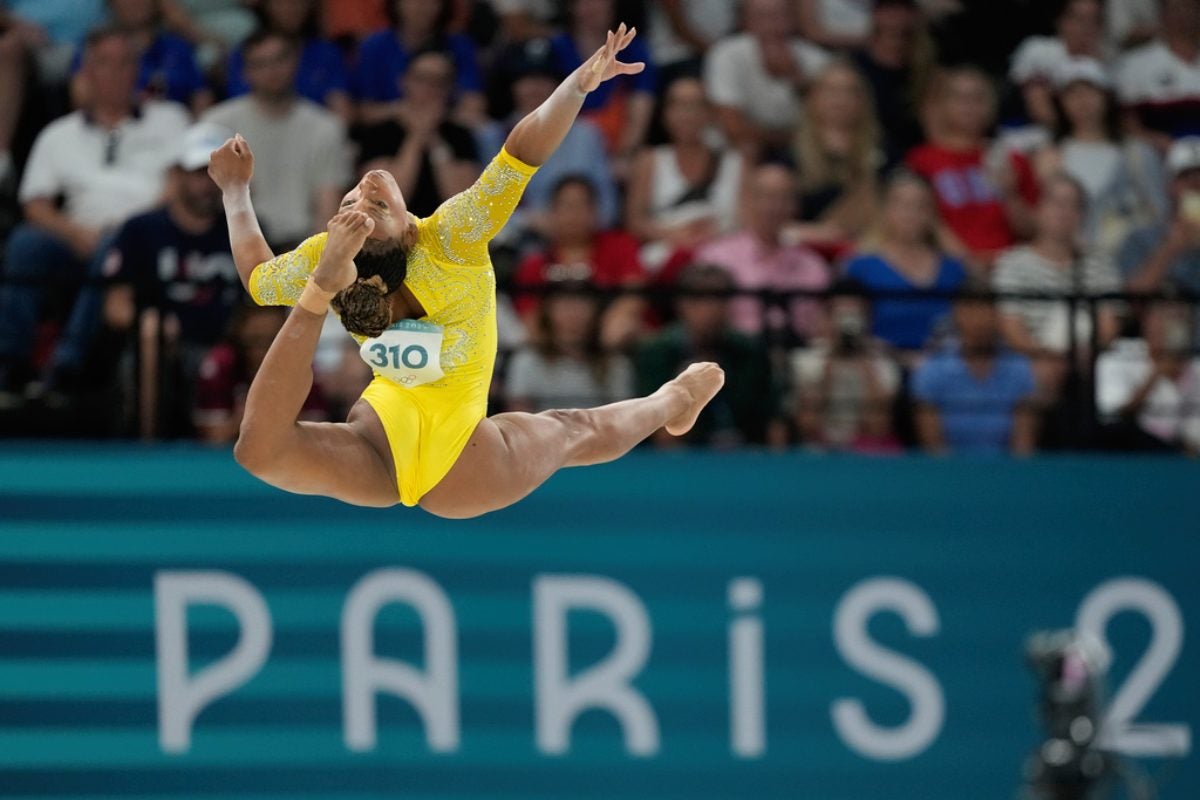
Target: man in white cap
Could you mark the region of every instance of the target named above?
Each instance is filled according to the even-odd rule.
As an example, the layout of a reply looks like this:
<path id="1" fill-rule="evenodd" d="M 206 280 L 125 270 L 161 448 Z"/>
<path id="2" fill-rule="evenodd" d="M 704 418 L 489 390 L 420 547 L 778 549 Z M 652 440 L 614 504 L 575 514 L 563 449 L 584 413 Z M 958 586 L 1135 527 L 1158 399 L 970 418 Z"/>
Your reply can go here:
<path id="1" fill-rule="evenodd" d="M 1126 278 L 1127 288 L 1133 292 L 1158 292 L 1178 290 L 1200 299 L 1200 136 L 1188 136 L 1175 141 L 1169 150 L 1166 164 L 1169 175 L 1173 215 L 1169 222 L 1133 231 L 1121 249 L 1118 260 L 1119 266 Z"/>

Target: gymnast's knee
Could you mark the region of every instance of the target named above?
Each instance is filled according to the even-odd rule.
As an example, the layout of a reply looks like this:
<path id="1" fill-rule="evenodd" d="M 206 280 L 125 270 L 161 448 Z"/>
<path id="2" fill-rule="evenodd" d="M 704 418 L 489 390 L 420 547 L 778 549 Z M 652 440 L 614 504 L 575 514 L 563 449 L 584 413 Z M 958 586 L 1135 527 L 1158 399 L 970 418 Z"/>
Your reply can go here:
<path id="1" fill-rule="evenodd" d="M 234 458 L 238 464 L 253 475 L 261 479 L 265 479 L 278 468 L 282 449 L 269 439 L 255 432 L 253 428 L 243 423 L 234 446 Z"/>

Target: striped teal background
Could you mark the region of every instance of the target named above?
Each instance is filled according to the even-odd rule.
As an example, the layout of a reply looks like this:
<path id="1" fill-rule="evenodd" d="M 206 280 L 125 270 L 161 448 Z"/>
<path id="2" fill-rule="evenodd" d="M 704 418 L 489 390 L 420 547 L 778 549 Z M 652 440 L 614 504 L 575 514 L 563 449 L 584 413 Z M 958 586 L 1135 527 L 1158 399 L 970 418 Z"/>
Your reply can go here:
<path id="1" fill-rule="evenodd" d="M 611 466 L 565 472 L 520 506 L 480 520 L 454 524 L 401 508 L 378 512 L 276 492 L 240 472 L 227 452 L 201 449 L 6 445 L 0 449 L 0 795 L 5 797 L 282 798 L 824 798 L 1010 798 L 1019 784 L 1023 758 L 1038 743 L 1034 683 L 1022 662 L 1022 640 L 1033 629 L 1070 626 L 1081 599 L 1099 583 L 1122 574 L 1147 577 L 1171 592 L 1189 626 L 1200 620 L 1200 550 L 1196 506 L 1200 469 L 1193 461 L 1044 459 L 1028 462 L 824 459 L 799 455 L 637 454 Z M 651 657 L 637 684 L 659 716 L 661 751 L 645 760 L 626 756 L 617 723 L 599 711 L 581 716 L 567 756 L 542 756 L 534 742 L 531 584 L 545 573 L 590 573 L 621 581 L 641 598 L 654 625 Z M 342 742 L 338 623 L 346 593 L 366 573 L 388 565 L 422 570 L 446 590 L 458 620 L 462 746 L 455 754 L 430 755 L 416 714 L 398 699 L 381 698 L 379 748 L 372 753 L 348 753 Z M 188 754 L 168 757 L 157 747 L 152 576 L 161 569 L 222 569 L 241 575 L 263 595 L 273 617 L 274 642 L 267 664 L 248 684 L 200 713 Z M 899 725 L 910 713 L 904 697 L 845 666 L 833 646 L 832 619 L 838 600 L 858 581 L 880 575 L 904 576 L 927 592 L 941 615 L 938 636 L 916 639 L 895 615 L 878 615 L 869 626 L 874 639 L 919 661 L 938 677 L 946 698 L 946 724 L 935 743 L 917 758 L 892 764 L 866 760 L 843 745 L 832 727 L 829 706 L 837 697 L 861 697 L 877 724 Z M 757 576 L 765 588 L 768 753 L 760 760 L 743 761 L 730 754 L 727 669 L 728 582 L 740 576 Z M 1140 717 L 1142 721 L 1200 723 L 1200 656 L 1186 629 L 1182 655 Z M 199 608 L 189 616 L 193 668 L 227 653 L 237 638 L 232 616 L 218 608 Z M 376 648 L 383 654 L 420 662 L 420 633 L 413 610 L 393 605 L 380 614 Z M 613 628 L 597 614 L 571 616 L 571 657 L 577 668 L 601 658 L 613 644 Z M 1150 640 L 1142 617 L 1124 613 L 1109 626 L 1121 681 Z M 1163 798 L 1200 798 L 1200 773 L 1193 759 L 1146 764 L 1166 781 Z"/>

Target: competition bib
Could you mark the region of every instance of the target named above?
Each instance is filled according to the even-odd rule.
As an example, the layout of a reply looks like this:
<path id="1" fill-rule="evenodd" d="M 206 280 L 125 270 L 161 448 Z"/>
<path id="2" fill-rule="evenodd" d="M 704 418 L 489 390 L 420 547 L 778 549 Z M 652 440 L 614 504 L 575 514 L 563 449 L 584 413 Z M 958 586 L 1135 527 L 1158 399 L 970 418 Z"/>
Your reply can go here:
<path id="1" fill-rule="evenodd" d="M 383 332 L 380 336 L 364 341 L 360 348 L 360 354 L 364 361 L 381 375 L 405 387 L 413 387 L 439 380 L 444 374 L 440 362 L 440 357 L 443 339 L 443 327 L 414 320 L 401 320 Z"/>

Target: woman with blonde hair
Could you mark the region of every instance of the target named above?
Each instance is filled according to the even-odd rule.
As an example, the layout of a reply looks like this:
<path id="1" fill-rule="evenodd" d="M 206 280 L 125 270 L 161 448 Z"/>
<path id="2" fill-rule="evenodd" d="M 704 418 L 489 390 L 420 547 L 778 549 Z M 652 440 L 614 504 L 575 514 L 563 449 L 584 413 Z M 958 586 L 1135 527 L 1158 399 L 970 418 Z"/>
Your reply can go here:
<path id="1" fill-rule="evenodd" d="M 939 227 L 933 190 L 925 180 L 916 174 L 902 170 L 893 174 L 884 186 L 880 212 L 874 225 L 862 239 L 857 253 L 845 266 L 846 277 L 863 286 L 868 295 L 874 296 L 872 333 L 899 350 L 918 351 L 926 344 L 937 325 L 950 311 L 950 296 L 965 282 L 967 271 L 963 264 L 946 253 L 940 244 Z"/>
<path id="2" fill-rule="evenodd" d="M 806 231 L 808 239 L 835 241 L 853 239 L 864 231 L 874 214 L 879 171 L 884 163 L 880 131 L 867 83 L 851 62 L 839 59 L 830 63 L 815 76 L 805 99 L 801 121 L 796 130 L 791 149 L 799 180 L 802 218 L 813 225 Z"/>

